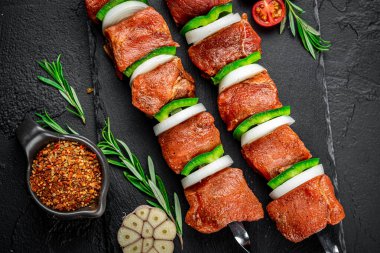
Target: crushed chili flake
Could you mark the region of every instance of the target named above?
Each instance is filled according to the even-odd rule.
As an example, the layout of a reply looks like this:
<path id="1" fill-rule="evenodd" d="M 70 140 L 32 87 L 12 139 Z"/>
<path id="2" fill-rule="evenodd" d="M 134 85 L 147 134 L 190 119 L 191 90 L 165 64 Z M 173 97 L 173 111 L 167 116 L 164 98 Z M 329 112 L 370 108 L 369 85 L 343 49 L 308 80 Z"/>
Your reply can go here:
<path id="1" fill-rule="evenodd" d="M 32 190 L 43 204 L 50 208 L 61 211 L 72 211 L 89 205 L 95 202 L 99 196 L 102 178 L 99 162 L 96 155 L 78 142 L 68 141 L 51 142 L 38 153 L 32 164 L 32 172 L 30 178 L 30 185 Z"/>
<path id="2" fill-rule="evenodd" d="M 94 89 L 95 88 L 90 87 L 86 89 L 87 94 L 89 94 L 93 93 Z"/>

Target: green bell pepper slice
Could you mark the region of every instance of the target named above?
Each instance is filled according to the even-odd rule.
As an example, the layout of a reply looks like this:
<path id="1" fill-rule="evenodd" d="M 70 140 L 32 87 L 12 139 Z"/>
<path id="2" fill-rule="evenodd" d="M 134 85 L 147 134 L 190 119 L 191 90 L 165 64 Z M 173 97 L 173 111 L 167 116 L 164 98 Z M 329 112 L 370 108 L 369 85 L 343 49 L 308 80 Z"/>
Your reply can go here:
<path id="1" fill-rule="evenodd" d="M 254 63 L 261 59 L 261 53 L 258 51 L 255 52 L 242 59 L 237 60 L 224 66 L 214 77 L 211 77 L 212 80 L 215 85 L 219 84 L 224 77 L 231 72 L 236 69 L 240 67 Z"/>
<path id="2" fill-rule="evenodd" d="M 131 77 L 133 73 L 141 64 L 150 59 L 156 56 L 165 54 L 168 55 L 176 55 L 176 47 L 172 46 L 164 46 L 166 47 L 161 47 L 159 48 L 154 50 L 142 58 L 138 60 L 132 64 L 123 72 L 127 77 Z"/>
<path id="3" fill-rule="evenodd" d="M 111 0 L 103 6 L 98 12 L 96 16 L 98 20 L 103 21 L 104 18 L 109 10 L 118 5 L 122 3 L 131 0 Z M 144 3 L 148 5 L 149 4 L 147 0 L 132 0 L 135 1 L 139 1 Z"/>
<path id="4" fill-rule="evenodd" d="M 184 35 L 188 32 L 194 29 L 205 26 L 215 21 L 219 18 L 227 14 L 233 13 L 232 12 L 232 2 L 225 4 L 213 7 L 206 15 L 196 17 L 187 22 L 181 30 L 180 32 L 183 36 Z"/>
<path id="5" fill-rule="evenodd" d="M 213 162 L 218 159 L 224 154 L 224 150 L 222 144 L 221 144 L 212 150 L 212 151 L 201 154 L 195 157 L 187 163 L 181 172 L 182 175 L 187 176 L 193 171 L 203 165 L 205 165 Z"/>
<path id="6" fill-rule="evenodd" d="M 312 158 L 307 160 L 299 162 L 295 164 L 274 178 L 272 179 L 267 183 L 269 187 L 271 187 L 273 190 L 285 182 L 301 173 L 302 172 L 313 167 L 318 165 L 321 159 L 317 158 Z"/>
<path id="7" fill-rule="evenodd" d="M 238 140 L 240 140 L 242 135 L 248 131 L 250 129 L 259 124 L 261 124 L 274 118 L 287 115 L 286 116 L 290 115 L 291 111 L 291 110 L 290 106 L 283 106 L 283 107 L 255 114 L 251 116 L 238 125 L 239 126 L 235 129 L 233 133 L 233 137 Z"/>
<path id="8" fill-rule="evenodd" d="M 189 107 L 194 105 L 197 104 L 199 99 L 197 98 L 182 98 L 184 99 L 180 99 L 172 101 L 167 104 L 161 108 L 159 112 L 154 115 L 154 119 L 155 118 L 160 122 L 161 122 L 169 117 L 169 115 L 175 113 L 173 112 L 177 112 L 177 110 L 185 107 Z"/>

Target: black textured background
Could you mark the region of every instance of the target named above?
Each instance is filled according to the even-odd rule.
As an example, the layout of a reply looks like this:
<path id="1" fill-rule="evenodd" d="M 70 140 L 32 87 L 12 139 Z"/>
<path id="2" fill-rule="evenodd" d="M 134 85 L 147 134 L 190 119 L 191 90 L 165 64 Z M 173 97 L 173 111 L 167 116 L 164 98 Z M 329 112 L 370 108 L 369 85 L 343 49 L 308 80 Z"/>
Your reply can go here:
<path id="1" fill-rule="evenodd" d="M 0 209 L 0 252 L 120 252 L 115 236 L 124 212 L 131 212 L 136 206 L 144 203 L 145 197 L 125 181 L 120 170 L 116 168 L 111 168 L 111 183 L 106 212 L 99 220 L 59 221 L 47 215 L 34 204 L 26 189 L 25 174 L 26 162 L 22 150 L 14 136 L 15 129 L 26 114 L 45 109 L 62 124 L 68 124 L 82 134 L 95 141 L 99 138 L 99 130 L 106 115 L 110 116 L 114 133 L 128 144 L 142 161 L 150 154 L 156 163 L 157 171 L 167 185 L 169 192 L 175 191 L 179 193 L 184 211 L 188 208 L 178 179 L 166 166 L 148 120 L 131 105 L 129 84 L 117 80 L 114 74 L 114 68 L 101 49 L 103 39 L 98 27 L 88 23 L 83 0 L 68 1 L 48 0 L 1 0 L 0 5 Z M 334 43 L 330 51 L 317 61 L 312 60 L 297 40 L 292 38 L 288 30 L 280 36 L 277 29 L 267 31 L 254 26 L 262 37 L 264 54 L 261 63 L 267 68 L 278 86 L 281 100 L 291 106 L 296 123 L 294 127 L 314 155 L 321 158 L 329 175 L 335 179 L 347 217 L 343 222 L 345 242 L 348 252 L 378 252 L 379 247 L 380 209 L 379 194 L 380 166 L 377 161 L 380 155 L 380 47 L 380 1 L 311 0 L 296 2 L 306 10 L 305 18 L 315 25 L 320 24 L 323 36 Z M 263 179 L 249 169 L 241 157 L 238 144 L 226 130 L 217 113 L 216 102 L 217 90 L 202 78 L 187 58 L 185 42 L 176 29 L 163 1 L 151 0 L 152 5 L 162 13 L 169 24 L 174 38 L 183 46 L 178 50 L 186 68 L 197 80 L 197 95 L 215 117 L 226 151 L 234 158 L 235 166 L 243 169 L 247 180 L 258 197 L 265 204 L 269 202 L 268 190 Z M 53 60 L 61 52 L 63 56 L 62 61 L 67 78 L 76 89 L 87 117 L 86 128 L 77 119 L 65 111 L 65 102 L 56 91 L 37 82 L 36 75 L 42 73 L 35 61 L 45 58 Z M 323 252 L 316 235 L 299 244 L 292 244 L 283 239 L 275 229 L 273 224 L 266 216 L 264 220 L 246 225 L 253 242 L 254 252 Z M 212 235 L 201 235 L 185 225 L 185 252 L 240 252 L 228 228 Z M 234 0 L 235 10 L 248 11 L 254 1 Z M 86 88 L 95 86 L 96 96 L 86 94 Z"/>

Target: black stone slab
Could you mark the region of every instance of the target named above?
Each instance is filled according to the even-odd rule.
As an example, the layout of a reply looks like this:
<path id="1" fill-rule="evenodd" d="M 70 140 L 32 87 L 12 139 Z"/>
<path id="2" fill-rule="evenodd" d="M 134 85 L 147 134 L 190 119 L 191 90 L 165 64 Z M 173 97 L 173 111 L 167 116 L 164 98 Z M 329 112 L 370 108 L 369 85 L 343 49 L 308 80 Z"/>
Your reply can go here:
<path id="1" fill-rule="evenodd" d="M 380 219 L 378 215 L 380 210 L 379 194 L 377 192 L 380 188 L 380 166 L 377 160 L 380 156 L 380 48 L 380 34 L 379 1 L 340 1 L 324 1 L 319 4 L 321 23 L 322 29 L 326 37 L 331 38 L 333 45 L 331 52 L 325 55 L 326 78 L 331 116 L 332 128 L 339 185 L 340 196 L 346 211 L 346 218 L 343 223 L 344 224 L 347 249 L 351 252 L 375 252 L 379 250 L 380 244 Z"/>
<path id="2" fill-rule="evenodd" d="M 107 115 L 111 118 L 112 128 L 116 136 L 124 140 L 142 161 L 150 154 L 156 165 L 157 172 L 163 179 L 171 194 L 174 190 L 179 194 L 184 213 L 188 207 L 178 178 L 169 170 L 160 153 L 160 149 L 152 130 L 153 123 L 132 106 L 129 84 L 116 79 L 113 66 L 102 50 L 103 39 L 99 28 L 88 22 L 82 0 L 69 1 L 45 0 L 1 0 L 0 5 L 0 108 L 0 140 L 2 144 L 0 151 L 0 238 L 1 252 L 121 252 L 116 240 L 116 231 L 120 225 L 122 216 L 144 202 L 146 198 L 124 180 L 121 169 L 113 168 L 110 174 L 111 183 L 106 212 L 101 219 L 65 222 L 56 220 L 48 216 L 33 203 L 26 190 L 25 171 L 26 162 L 23 153 L 14 136 L 15 129 L 26 113 L 31 113 L 45 109 L 61 123 L 66 123 L 93 140 L 99 139 L 99 131 Z M 333 42 L 333 49 L 318 61 L 314 61 L 288 31 L 279 36 L 277 28 L 269 31 L 253 25 L 263 39 L 263 59 L 261 63 L 266 67 L 277 84 L 282 102 L 291 105 L 296 123 L 293 127 L 301 137 L 314 155 L 321 158 L 329 175 L 336 178 L 347 217 L 343 223 L 348 252 L 375 252 L 380 246 L 378 235 L 380 224 L 378 216 L 380 205 L 376 191 L 379 187 L 379 167 L 376 161 L 380 154 L 379 123 L 379 29 L 379 4 L 374 2 L 318 1 L 318 8 L 314 11 L 314 1 L 298 2 L 307 12 L 305 16 L 308 21 L 320 16 L 323 36 Z M 262 179 L 250 169 L 241 157 L 239 145 L 226 130 L 218 114 L 216 102 L 217 89 L 200 76 L 189 60 L 185 40 L 179 34 L 163 1 L 153 0 L 152 5 L 166 18 L 174 38 L 182 45 L 178 52 L 186 68 L 196 80 L 198 97 L 215 117 L 227 153 L 231 155 L 235 162 L 234 166 L 242 168 L 249 184 L 264 205 L 269 201 L 269 190 Z M 65 102 L 54 89 L 44 86 L 35 79 L 36 75 L 43 73 L 34 61 L 46 58 L 53 60 L 59 52 L 63 54 L 62 62 L 69 81 L 76 88 L 88 121 L 85 128 L 75 117 L 64 111 Z M 267 216 L 262 221 L 245 224 L 252 239 L 254 252 L 323 252 L 316 235 L 299 244 L 288 243 L 277 231 Z M 213 235 L 203 235 L 184 225 L 185 252 L 240 252 L 229 230 L 225 229 Z M 240 12 L 250 12 L 252 1 L 234 0 L 234 9 Z M 86 87 L 95 86 L 96 96 L 86 94 Z M 181 252 L 176 241 L 176 252 Z"/>

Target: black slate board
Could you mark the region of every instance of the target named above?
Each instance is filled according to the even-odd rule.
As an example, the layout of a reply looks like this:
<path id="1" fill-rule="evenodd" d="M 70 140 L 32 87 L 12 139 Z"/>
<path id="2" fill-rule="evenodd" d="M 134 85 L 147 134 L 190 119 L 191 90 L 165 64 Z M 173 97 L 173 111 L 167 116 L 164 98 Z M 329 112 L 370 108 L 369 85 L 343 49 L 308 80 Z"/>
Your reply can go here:
<path id="1" fill-rule="evenodd" d="M 0 244 L 5 252 L 120 252 L 115 235 L 124 212 L 128 213 L 138 205 L 143 204 L 146 198 L 123 179 L 122 172 L 116 168 L 111 169 L 111 183 L 105 215 L 100 220 L 58 221 L 47 215 L 34 204 L 26 191 L 25 170 L 26 163 L 21 149 L 14 137 L 14 130 L 26 113 L 32 113 L 46 108 L 49 113 L 59 117 L 58 122 L 68 124 L 96 142 L 99 137 L 99 131 L 106 116 L 110 116 L 114 133 L 126 142 L 142 161 L 150 154 L 155 161 L 157 172 L 163 179 L 171 193 L 175 191 L 179 193 L 183 210 L 187 209 L 179 179 L 167 167 L 160 153 L 160 149 L 152 130 L 152 123 L 131 105 L 129 84 L 116 79 L 113 66 L 102 50 L 103 39 L 99 28 L 88 22 L 82 0 L 72 2 L 32 0 L 27 2 L 6 0 L 0 2 L 0 92 L 1 98 L 0 125 L 1 139 L 0 158 L 0 207 L 1 221 Z M 333 76 L 341 65 L 336 59 L 353 68 L 347 61 L 365 62 L 374 48 L 379 25 L 376 21 L 376 14 L 369 11 L 375 7 L 369 4 L 361 6 L 372 19 L 367 22 L 357 20 L 353 25 L 347 20 L 355 6 L 343 5 L 338 7 L 328 2 L 318 7 L 325 9 L 323 20 L 329 20 L 326 38 L 334 41 L 335 50 L 326 55 L 326 76 L 320 61 L 314 61 L 288 31 L 280 36 L 277 29 L 267 31 L 253 25 L 262 38 L 264 55 L 261 63 L 267 68 L 278 87 L 282 103 L 291 105 L 296 123 L 293 127 L 301 137 L 314 155 L 321 158 L 329 175 L 335 177 L 335 161 L 347 160 L 360 166 L 362 162 L 375 173 L 376 164 L 368 161 L 369 157 L 379 156 L 379 137 L 369 138 L 380 125 L 372 118 L 378 116 L 379 101 L 376 74 L 367 71 L 368 77 L 359 76 L 356 81 L 365 82 L 367 89 L 359 90 L 349 87 L 343 91 Z M 342 171 L 344 177 L 342 195 L 350 230 L 344 230 L 349 251 L 369 251 L 380 246 L 376 236 L 379 220 L 375 215 L 380 206 L 369 201 L 369 189 L 363 184 L 352 184 L 356 170 L 346 162 L 349 171 Z M 186 44 L 174 24 L 163 1 L 151 1 L 152 5 L 166 18 L 175 39 L 182 45 L 178 52 L 186 68 L 196 80 L 198 96 L 215 118 L 227 153 L 231 155 L 235 162 L 234 166 L 242 168 L 249 184 L 265 206 L 269 200 L 269 190 L 262 179 L 249 168 L 241 157 L 239 145 L 226 130 L 218 114 L 216 105 L 217 89 L 200 77 L 199 72 L 192 65 L 186 53 Z M 72 116 L 64 112 L 65 103 L 53 89 L 47 88 L 36 81 L 35 76 L 42 73 L 34 61 L 47 57 L 51 60 L 59 53 L 63 54 L 62 61 L 69 80 L 77 90 L 88 119 L 86 129 Z M 264 220 L 255 223 L 245 224 L 253 243 L 254 252 L 324 252 L 315 235 L 299 244 L 291 244 L 281 237 L 267 216 Z M 240 252 L 228 228 L 212 235 L 202 235 L 185 225 L 185 252 Z M 362 117 L 369 125 L 368 131 L 360 135 L 370 142 L 370 149 L 359 142 L 352 144 L 332 136 L 331 129 L 347 129 L 345 136 L 350 136 L 356 140 L 356 136 L 350 133 L 350 125 L 339 128 L 341 121 L 347 120 L 346 111 L 351 105 L 367 112 L 369 117 Z M 350 48 L 344 39 L 352 34 L 344 34 L 345 27 L 351 27 L 358 35 L 371 20 L 372 32 L 356 44 L 355 50 L 345 59 L 341 54 Z M 302 2 L 308 20 L 313 20 L 319 9 L 314 12 L 314 2 Z M 248 1 L 234 0 L 234 9 L 239 12 L 248 11 L 252 3 Z M 358 99 L 374 102 L 362 108 L 351 102 L 349 92 L 353 92 Z M 369 181 L 371 189 L 376 189 L 378 181 L 357 176 L 361 183 Z M 326 102 L 330 84 L 334 85 L 332 104 Z M 93 84 L 96 90 L 95 96 L 87 95 L 84 91 Z M 349 77 L 338 71 L 342 80 L 353 86 Z M 336 158 L 333 149 L 340 146 L 342 155 Z M 361 57 L 359 48 L 366 48 L 368 53 Z M 374 60 L 368 67 L 374 70 L 378 63 Z M 336 34 L 337 27 L 336 18 L 343 34 Z M 355 123 L 354 112 L 347 117 Z M 355 160 L 356 151 L 364 153 Z M 347 146 L 351 149 L 348 153 L 341 150 Z M 357 122 L 354 130 L 362 128 Z M 337 99 L 342 93 L 348 96 Z M 363 212 L 366 207 L 372 211 Z M 335 127 L 329 123 L 336 121 Z M 177 241 L 176 250 L 180 252 Z M 375 222 L 367 224 L 373 218 Z M 367 150 L 371 156 L 365 154 Z"/>

